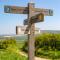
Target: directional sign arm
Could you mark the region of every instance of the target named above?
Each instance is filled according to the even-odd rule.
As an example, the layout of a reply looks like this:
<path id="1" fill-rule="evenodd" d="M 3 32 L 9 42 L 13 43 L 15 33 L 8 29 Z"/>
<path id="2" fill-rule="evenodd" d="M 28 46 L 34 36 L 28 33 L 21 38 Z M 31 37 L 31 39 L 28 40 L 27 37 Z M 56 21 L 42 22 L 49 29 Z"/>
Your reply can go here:
<path id="1" fill-rule="evenodd" d="M 44 9 L 36 8 L 34 9 L 36 14 L 41 13 L 42 13 L 46 16 L 53 16 L 53 10 L 49 9 Z"/>
<path id="2" fill-rule="evenodd" d="M 28 8 L 27 7 L 23 7 L 11 6 L 4 6 L 4 12 L 6 13 L 10 13 L 21 14 L 28 14 Z"/>
<path id="3" fill-rule="evenodd" d="M 43 22 L 44 20 L 44 14 L 40 13 L 40 14 L 35 15 L 37 16 L 33 16 L 30 18 L 30 22 L 35 23 L 39 22 Z M 28 25 L 28 19 L 25 19 L 24 21 L 24 25 Z"/>

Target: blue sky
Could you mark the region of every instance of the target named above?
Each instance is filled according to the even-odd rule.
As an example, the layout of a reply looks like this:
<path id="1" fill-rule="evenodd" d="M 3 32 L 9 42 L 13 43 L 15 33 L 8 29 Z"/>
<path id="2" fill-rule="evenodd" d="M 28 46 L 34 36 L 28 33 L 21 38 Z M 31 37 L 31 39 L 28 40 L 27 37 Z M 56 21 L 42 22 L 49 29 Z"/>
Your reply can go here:
<path id="1" fill-rule="evenodd" d="M 15 34 L 15 29 L 16 25 L 23 25 L 24 18 L 25 20 L 27 17 L 27 15 L 19 14 L 11 14 L 7 13 L 9 14 L 4 13 L 4 5 L 18 6 L 25 6 L 26 7 L 28 2 L 30 1 L 28 0 L 0 0 L 0 34 Z M 37 8 L 43 8 L 47 9 L 45 8 L 49 9 L 53 9 L 53 13 L 54 11 L 53 16 L 45 16 L 44 21 L 45 22 L 36 23 L 35 26 L 40 28 L 42 30 L 60 30 L 60 14 L 59 16 L 60 12 L 60 0 L 34 0 L 35 6 Z"/>

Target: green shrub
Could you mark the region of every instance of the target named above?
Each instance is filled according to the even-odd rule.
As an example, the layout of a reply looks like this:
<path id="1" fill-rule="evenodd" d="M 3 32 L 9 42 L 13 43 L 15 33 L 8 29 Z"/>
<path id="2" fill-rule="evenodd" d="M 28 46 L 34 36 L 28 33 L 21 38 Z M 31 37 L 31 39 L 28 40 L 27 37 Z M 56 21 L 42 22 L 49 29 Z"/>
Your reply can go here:
<path id="1" fill-rule="evenodd" d="M 40 48 L 42 48 L 46 50 L 47 49 L 48 50 L 52 49 L 53 50 L 58 49 L 56 50 L 60 50 L 60 34 L 52 34 L 48 33 L 50 34 L 44 34 L 40 35 L 35 38 L 36 42 L 35 40 L 35 47 L 39 49 Z"/>
<path id="2" fill-rule="evenodd" d="M 55 57 L 55 54 L 54 56 L 55 53 L 54 51 L 57 50 L 57 51 L 60 50 L 60 34 L 47 33 L 43 33 L 45 34 L 41 34 L 35 37 L 35 55 L 38 56 L 44 55 L 45 56 Z M 23 49 L 26 53 L 28 51 L 27 47 L 28 49 L 28 41 L 24 43 L 26 44 L 23 46 Z M 45 53 L 45 51 L 53 51 L 54 52 L 54 53 L 50 53 L 51 52 L 47 53 L 49 52 Z"/>
<path id="3" fill-rule="evenodd" d="M 14 38 L 10 38 L 5 40 L 0 40 L 0 49 L 5 49 L 12 45 L 12 46 L 15 45 L 16 45 L 16 40 Z"/>

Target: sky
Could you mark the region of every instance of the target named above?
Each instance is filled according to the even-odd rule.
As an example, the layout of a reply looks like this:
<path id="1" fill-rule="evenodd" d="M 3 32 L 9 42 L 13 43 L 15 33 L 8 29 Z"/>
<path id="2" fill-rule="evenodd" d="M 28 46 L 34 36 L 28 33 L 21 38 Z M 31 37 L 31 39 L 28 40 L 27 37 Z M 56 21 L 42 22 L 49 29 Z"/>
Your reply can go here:
<path id="1" fill-rule="evenodd" d="M 15 34 L 15 30 L 17 25 L 22 26 L 23 24 L 23 22 L 26 18 L 27 20 L 27 15 L 21 14 L 16 14 L 4 13 L 4 6 L 6 5 L 15 6 L 19 6 L 26 7 L 29 1 L 30 3 L 30 0 L 29 0 L 0 0 L 0 34 Z M 35 4 L 35 8 L 39 8 L 52 9 L 53 11 L 53 16 L 44 16 L 44 22 L 40 22 L 35 24 L 35 26 L 41 29 L 42 30 L 60 30 L 60 0 L 33 0 L 33 1 Z"/>

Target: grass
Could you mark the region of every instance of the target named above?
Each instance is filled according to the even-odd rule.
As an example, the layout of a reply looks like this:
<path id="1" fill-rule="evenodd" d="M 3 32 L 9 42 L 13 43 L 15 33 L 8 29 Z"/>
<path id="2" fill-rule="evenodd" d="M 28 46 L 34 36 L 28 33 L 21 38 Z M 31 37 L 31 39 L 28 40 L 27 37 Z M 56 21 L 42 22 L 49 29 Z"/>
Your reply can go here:
<path id="1" fill-rule="evenodd" d="M 12 51 L 7 50 L 3 50 L 1 51 L 0 49 L 0 60 L 27 60 L 27 58 L 23 56 L 20 55 L 20 54 L 12 52 Z"/>
<path id="2" fill-rule="evenodd" d="M 17 45 L 20 50 L 21 50 L 21 49 L 23 46 L 25 42 L 26 41 L 19 40 L 21 41 L 17 41 Z"/>
<path id="3" fill-rule="evenodd" d="M 0 48 L 0 60 L 27 60 L 27 58 L 19 54 L 20 51 L 17 46 L 11 46 L 6 49 L 2 49 L 2 51 Z"/>

